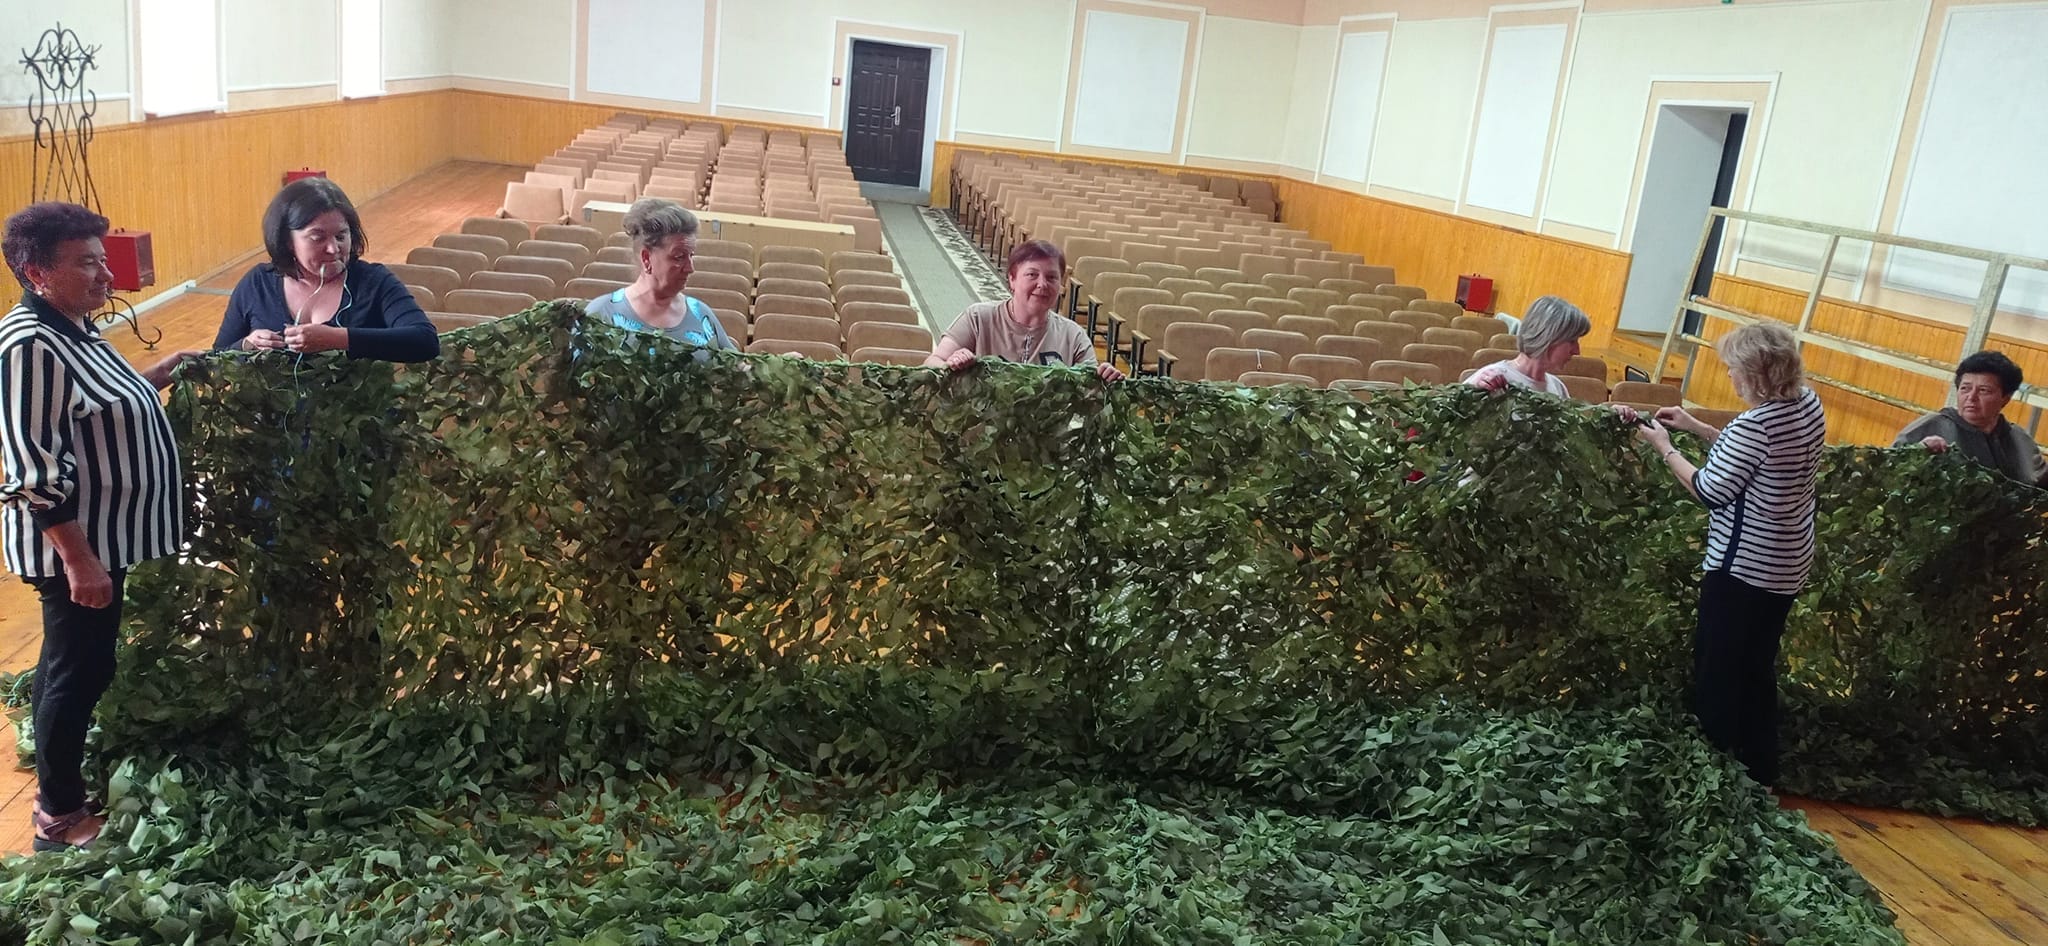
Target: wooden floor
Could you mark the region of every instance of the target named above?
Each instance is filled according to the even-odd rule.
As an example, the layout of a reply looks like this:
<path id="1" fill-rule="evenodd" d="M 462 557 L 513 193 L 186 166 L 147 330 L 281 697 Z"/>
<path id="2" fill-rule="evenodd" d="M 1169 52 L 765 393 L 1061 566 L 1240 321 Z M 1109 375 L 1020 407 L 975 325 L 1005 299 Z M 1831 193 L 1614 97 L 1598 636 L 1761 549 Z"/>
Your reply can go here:
<path id="1" fill-rule="evenodd" d="M 1813 827 L 1833 837 L 1846 859 L 1881 890 L 1908 941 L 1916 946 L 2003 946 L 2007 944 L 2048 944 L 2048 832 L 1788 798 L 1786 806 L 1803 811 Z M 457 162 L 437 168 L 360 207 L 370 245 L 365 257 L 380 262 L 400 261 L 412 247 L 429 244 L 435 235 L 457 229 L 463 217 L 492 213 L 499 204 L 505 182 L 519 178 L 520 169 Z M 225 294 L 188 293 L 151 310 L 143 319 L 144 327 L 164 333 L 155 353 L 147 350 L 124 327 L 109 330 L 122 352 L 140 364 L 177 348 L 209 348 L 226 305 Z M 18 581 L 0 581 L 0 670 L 17 670 L 34 665 L 40 640 L 40 611 L 32 594 Z M 0 852 L 29 850 L 28 808 L 34 785 L 32 771 L 0 770 Z M 255 253 L 201 283 L 202 289 L 224 293 L 257 258 Z M 250 221 L 253 250 L 257 226 Z"/>

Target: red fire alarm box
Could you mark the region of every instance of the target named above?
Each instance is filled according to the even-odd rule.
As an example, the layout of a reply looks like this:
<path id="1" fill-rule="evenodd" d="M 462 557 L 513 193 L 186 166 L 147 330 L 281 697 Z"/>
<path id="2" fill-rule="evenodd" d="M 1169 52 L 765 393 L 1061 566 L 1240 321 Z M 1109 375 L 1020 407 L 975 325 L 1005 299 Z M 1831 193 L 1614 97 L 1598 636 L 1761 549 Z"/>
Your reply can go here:
<path id="1" fill-rule="evenodd" d="M 1484 313 L 1492 311 L 1493 297 L 1493 280 L 1489 277 L 1475 274 L 1459 276 L 1457 286 L 1455 300 L 1467 311 Z"/>
<path id="2" fill-rule="evenodd" d="M 325 171 L 321 169 L 302 168 L 297 170 L 286 170 L 283 175 L 283 183 L 287 185 L 297 180 L 312 177 L 327 177 Z"/>
<path id="3" fill-rule="evenodd" d="M 115 288 L 122 291 L 136 291 L 155 284 L 151 234 L 147 231 L 135 231 L 115 229 L 102 238 L 107 267 L 113 274 Z"/>

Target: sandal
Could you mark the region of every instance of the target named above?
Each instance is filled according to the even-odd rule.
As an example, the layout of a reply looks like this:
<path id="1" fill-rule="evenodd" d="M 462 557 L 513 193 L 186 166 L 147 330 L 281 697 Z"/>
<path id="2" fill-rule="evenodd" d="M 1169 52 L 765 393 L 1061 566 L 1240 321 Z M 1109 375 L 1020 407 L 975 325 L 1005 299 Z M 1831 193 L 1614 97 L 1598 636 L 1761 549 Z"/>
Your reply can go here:
<path id="1" fill-rule="evenodd" d="M 31 814 L 33 830 L 32 848 L 38 853 L 60 851 L 76 848 L 85 848 L 97 839 L 105 823 L 104 817 L 93 813 L 89 807 L 82 807 L 76 811 L 60 816 L 51 816 L 42 811 L 38 799 L 32 806 Z"/>

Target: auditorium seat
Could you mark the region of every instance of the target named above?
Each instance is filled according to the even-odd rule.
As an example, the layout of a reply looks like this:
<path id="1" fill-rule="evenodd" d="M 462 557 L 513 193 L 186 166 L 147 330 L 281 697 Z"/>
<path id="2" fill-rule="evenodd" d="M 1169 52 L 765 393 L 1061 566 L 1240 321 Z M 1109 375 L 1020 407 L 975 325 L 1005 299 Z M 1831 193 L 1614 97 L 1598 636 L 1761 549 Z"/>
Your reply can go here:
<path id="1" fill-rule="evenodd" d="M 487 290 L 461 289 L 450 293 L 441 300 L 442 310 L 453 313 L 498 317 L 514 314 L 536 305 L 537 299 L 531 295 Z"/>
<path id="2" fill-rule="evenodd" d="M 920 350 L 928 354 L 934 347 L 934 341 L 930 332 L 921 325 L 907 324 L 870 320 L 847 323 L 842 320 L 846 349 L 853 350 L 874 347 L 902 350 Z"/>
<path id="3" fill-rule="evenodd" d="M 503 204 L 500 209 L 499 216 L 533 224 L 546 224 L 565 223 L 568 219 L 562 190 L 555 186 L 508 182 Z"/>

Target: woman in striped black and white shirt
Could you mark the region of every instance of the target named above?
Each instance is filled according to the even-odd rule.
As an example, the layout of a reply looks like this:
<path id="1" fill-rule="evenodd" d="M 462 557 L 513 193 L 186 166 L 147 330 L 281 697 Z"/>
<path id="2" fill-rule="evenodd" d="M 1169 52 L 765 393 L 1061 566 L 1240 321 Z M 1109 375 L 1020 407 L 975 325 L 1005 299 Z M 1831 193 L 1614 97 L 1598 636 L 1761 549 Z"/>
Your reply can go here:
<path id="1" fill-rule="evenodd" d="M 1662 408 L 1640 431 L 1686 488 L 1711 511 L 1695 635 L 1693 709 L 1709 742 L 1733 755 L 1758 782 L 1770 787 L 1777 782 L 1777 655 L 1791 607 L 1806 581 L 1814 555 L 1817 472 L 1824 442 L 1825 418 L 1818 396 L 1805 385 L 1797 341 L 1788 329 L 1771 322 L 1738 327 L 1714 345 L 1740 396 L 1752 406 L 1718 431 L 1679 408 Z M 1711 444 L 1704 466 L 1697 467 L 1671 445 L 1669 434 L 1657 420 L 1699 435 Z"/>
<path id="2" fill-rule="evenodd" d="M 32 703 L 39 793 L 31 812 L 37 851 L 82 846 L 97 837 L 103 821 L 88 801 L 81 771 L 85 738 L 96 702 L 112 679 L 125 573 L 128 566 L 176 551 L 182 543 L 181 465 L 158 394 L 179 362 L 202 353 L 185 350 L 139 373 L 99 334 L 90 317 L 106 303 L 112 282 L 101 240 L 108 230 L 108 219 L 74 204 L 37 203 L 8 218 L 0 253 L 27 293 L 0 321 L 0 535 L 7 567 L 33 586 L 41 599 L 44 627 Z"/>

